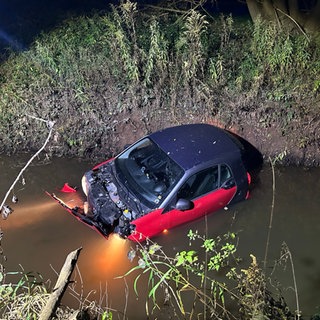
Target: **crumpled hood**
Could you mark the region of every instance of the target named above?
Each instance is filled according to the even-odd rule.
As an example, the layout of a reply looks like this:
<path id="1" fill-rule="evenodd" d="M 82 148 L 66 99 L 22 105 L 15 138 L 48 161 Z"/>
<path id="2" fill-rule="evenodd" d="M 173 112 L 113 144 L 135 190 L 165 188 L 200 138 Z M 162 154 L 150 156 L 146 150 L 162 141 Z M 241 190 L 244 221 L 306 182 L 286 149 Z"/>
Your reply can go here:
<path id="1" fill-rule="evenodd" d="M 114 194 L 116 197 L 117 192 L 111 176 L 111 169 L 110 165 L 104 165 L 97 169 L 86 172 L 85 176 L 89 184 L 88 193 L 88 203 L 93 215 L 94 219 L 110 226 L 114 226 L 115 221 L 121 216 L 122 212 L 117 206 L 115 202 L 111 197 Z"/>
<path id="2" fill-rule="evenodd" d="M 136 217 L 135 211 L 133 213 L 123 201 L 124 196 L 119 197 L 119 192 L 123 192 L 116 181 L 112 171 L 112 162 L 109 162 L 85 173 L 85 177 L 88 185 L 88 204 L 93 220 L 109 230 L 108 233 L 115 232 L 125 237 L 129 235 L 134 228 L 135 227 L 129 223 Z M 127 194 L 127 199 L 129 202 L 129 198 Z"/>

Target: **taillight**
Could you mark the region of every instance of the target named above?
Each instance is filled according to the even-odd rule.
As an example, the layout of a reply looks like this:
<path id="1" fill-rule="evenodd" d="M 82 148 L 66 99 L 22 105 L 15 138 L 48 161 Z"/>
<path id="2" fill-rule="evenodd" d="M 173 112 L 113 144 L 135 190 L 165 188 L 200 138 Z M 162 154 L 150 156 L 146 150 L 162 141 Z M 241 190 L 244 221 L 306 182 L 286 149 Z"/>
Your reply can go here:
<path id="1" fill-rule="evenodd" d="M 249 187 L 251 183 L 252 178 L 251 180 L 251 174 L 250 176 L 249 172 L 247 172 L 247 178 Z M 245 199 L 248 199 L 250 195 L 250 191 L 248 189 Z"/>
<path id="2" fill-rule="evenodd" d="M 247 178 L 249 186 L 251 183 L 251 174 L 250 176 L 249 172 L 247 172 Z"/>

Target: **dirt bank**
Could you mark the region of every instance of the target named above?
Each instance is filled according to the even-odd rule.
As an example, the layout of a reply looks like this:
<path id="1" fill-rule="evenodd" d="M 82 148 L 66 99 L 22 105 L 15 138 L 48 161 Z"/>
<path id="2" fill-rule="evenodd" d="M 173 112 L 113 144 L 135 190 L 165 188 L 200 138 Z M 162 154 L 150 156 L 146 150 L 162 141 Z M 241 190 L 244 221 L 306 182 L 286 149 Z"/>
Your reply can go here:
<path id="1" fill-rule="evenodd" d="M 137 108 L 114 115 L 110 121 L 113 125 L 99 148 L 89 153 L 88 157 L 98 158 L 103 154 L 115 154 L 121 151 L 123 147 L 150 132 L 166 127 L 180 124 L 201 122 L 210 123 L 234 132 L 243 137 L 260 150 L 267 162 L 270 156 L 273 160 L 282 153 L 282 164 L 287 165 L 310 166 L 320 166 L 320 116 L 316 113 L 300 113 L 295 110 L 288 110 L 282 107 L 263 101 L 243 104 L 244 99 L 232 100 L 224 101 L 227 108 L 216 109 L 211 106 L 207 106 L 201 111 L 190 108 L 183 108 L 183 101 L 173 110 L 154 109 L 151 107 Z M 274 110 L 278 110 L 278 114 L 274 115 Z"/>
<path id="2" fill-rule="evenodd" d="M 142 92 L 136 92 L 129 94 L 122 94 L 115 85 L 106 83 L 103 89 L 92 87 L 87 93 L 88 100 L 83 103 L 72 96 L 72 92 L 67 90 L 58 92 L 46 91 L 31 97 L 30 107 L 26 113 L 30 115 L 39 114 L 39 118 L 55 121 L 54 132 L 45 150 L 48 156 L 73 157 L 81 159 L 91 159 L 96 162 L 119 153 L 124 147 L 146 134 L 166 127 L 181 124 L 201 122 L 214 124 L 234 132 L 247 140 L 260 150 L 266 160 L 271 156 L 272 160 L 280 154 L 284 155 L 282 163 L 286 165 L 315 166 L 320 166 L 320 116 L 318 112 L 319 106 L 307 101 L 290 105 L 255 97 L 248 97 L 244 94 L 235 96 L 221 93 L 208 93 L 204 100 L 199 93 L 195 99 L 190 93 L 174 92 L 174 98 L 166 100 L 159 94 L 160 99 L 155 95 L 146 99 L 146 94 Z M 17 107 L 18 113 L 2 126 L 0 138 L 0 153 L 12 154 L 20 152 L 35 152 L 43 145 L 49 131 L 43 123 L 27 116 L 19 117 L 20 111 Z"/>

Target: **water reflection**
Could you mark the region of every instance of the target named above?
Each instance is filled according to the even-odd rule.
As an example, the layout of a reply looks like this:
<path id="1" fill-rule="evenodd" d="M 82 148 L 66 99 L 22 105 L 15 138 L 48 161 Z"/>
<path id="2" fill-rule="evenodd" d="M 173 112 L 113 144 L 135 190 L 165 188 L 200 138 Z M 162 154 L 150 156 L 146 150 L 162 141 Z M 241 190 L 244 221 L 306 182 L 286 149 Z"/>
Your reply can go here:
<path id="1" fill-rule="evenodd" d="M 26 186 L 18 185 L 15 191 L 20 202 L 11 205 L 15 211 L 7 220 L 1 222 L 1 227 L 4 232 L 3 247 L 8 260 L 5 264 L 7 270 L 18 270 L 21 263 L 25 271 L 38 271 L 45 279 L 50 278 L 54 282 L 56 278 L 55 270 L 59 271 L 68 253 L 79 247 L 83 248 L 79 258 L 79 274 L 75 276 L 81 292 L 83 286 L 84 296 L 93 289 L 92 298 L 99 300 L 106 290 L 108 294 L 107 301 L 109 306 L 127 313 L 130 319 L 146 318 L 144 309 L 147 286 L 142 280 L 139 289 L 140 294 L 138 301 L 133 289 L 134 275 L 125 279 L 114 279 L 124 274 L 135 265 L 136 260 L 132 263 L 127 259 L 127 254 L 133 244 L 114 236 L 107 240 L 76 220 L 45 194 L 45 190 L 52 191 L 59 190 L 66 181 L 73 186 L 79 186 L 82 173 L 93 165 L 69 159 L 57 159 L 51 163 L 31 166 L 25 174 Z M 320 169 L 304 170 L 300 168 L 277 168 L 276 173 L 276 197 L 274 219 L 271 231 L 271 238 L 268 256 L 268 272 L 271 273 L 275 260 L 279 258 L 282 241 L 285 241 L 291 251 L 295 268 L 301 308 L 304 314 L 310 315 L 320 311 L 320 258 L 318 252 L 318 246 L 320 230 L 319 198 L 320 182 Z M 213 237 L 231 230 L 239 233 L 239 254 L 244 257 L 243 265 L 247 266 L 250 261 L 249 254 L 253 253 L 261 263 L 264 258 L 272 198 L 272 177 L 270 168 L 266 166 L 260 175 L 260 183 L 256 186 L 249 201 L 239 203 L 226 211 L 222 210 L 208 217 L 206 226 L 204 219 L 188 225 L 177 228 L 155 238 L 168 254 L 187 249 L 188 243 L 186 236 L 190 228 Z M 0 196 L 5 194 L 18 172 L 25 162 L 23 158 L 14 161 L 1 157 L 0 162 L 1 169 Z M 296 305 L 292 288 L 292 274 L 288 265 L 286 272 L 279 268 L 274 275 L 284 286 L 284 292 L 293 311 Z M 66 302 L 78 306 L 77 300 L 68 294 Z"/>
<path id="2" fill-rule="evenodd" d="M 15 229 L 28 227 L 28 225 L 38 223 L 40 219 L 41 220 L 46 219 L 46 217 L 42 213 L 47 211 L 54 210 L 55 206 L 55 203 L 51 202 L 46 202 L 48 203 L 31 204 L 21 205 L 21 208 L 17 209 L 16 211 L 19 215 L 19 219 L 15 219 L 11 218 L 6 220 L 5 225 L 6 229 Z"/>
<path id="3" fill-rule="evenodd" d="M 126 272 L 129 264 L 127 258 L 127 254 L 129 250 L 130 242 L 119 237 L 115 235 L 109 237 L 108 242 L 102 239 L 97 243 L 95 244 L 95 248 L 91 252 L 93 256 L 96 269 L 102 275 L 109 275 L 114 272 L 118 273 L 113 275 L 118 277 L 119 273 L 117 272 Z"/>

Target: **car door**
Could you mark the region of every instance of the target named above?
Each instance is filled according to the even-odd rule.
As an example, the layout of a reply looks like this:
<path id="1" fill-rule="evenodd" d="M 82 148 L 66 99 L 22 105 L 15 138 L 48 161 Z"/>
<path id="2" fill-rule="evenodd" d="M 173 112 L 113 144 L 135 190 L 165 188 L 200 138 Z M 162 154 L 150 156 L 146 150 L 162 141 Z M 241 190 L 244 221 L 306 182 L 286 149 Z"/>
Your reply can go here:
<path id="1" fill-rule="evenodd" d="M 191 176 L 182 186 L 173 198 L 168 210 L 157 209 L 138 219 L 132 222 L 136 227 L 136 231 L 128 238 L 135 241 L 142 241 L 166 230 L 187 222 L 192 221 L 222 208 L 228 204 L 236 193 L 237 188 L 230 169 L 227 165 L 217 165 L 196 173 Z M 178 209 L 176 204 L 181 200 L 191 205 L 186 209 Z"/>
<path id="2" fill-rule="evenodd" d="M 176 205 L 181 199 L 189 201 L 190 205 L 189 208 L 183 209 L 177 207 L 170 211 L 163 213 L 164 217 L 163 223 L 166 227 L 168 229 L 187 222 L 191 221 L 218 210 L 226 206 L 231 201 L 235 194 L 237 189 L 231 170 L 227 165 L 224 164 L 211 167 L 196 173 L 187 180 L 177 193 L 176 200 Z"/>

